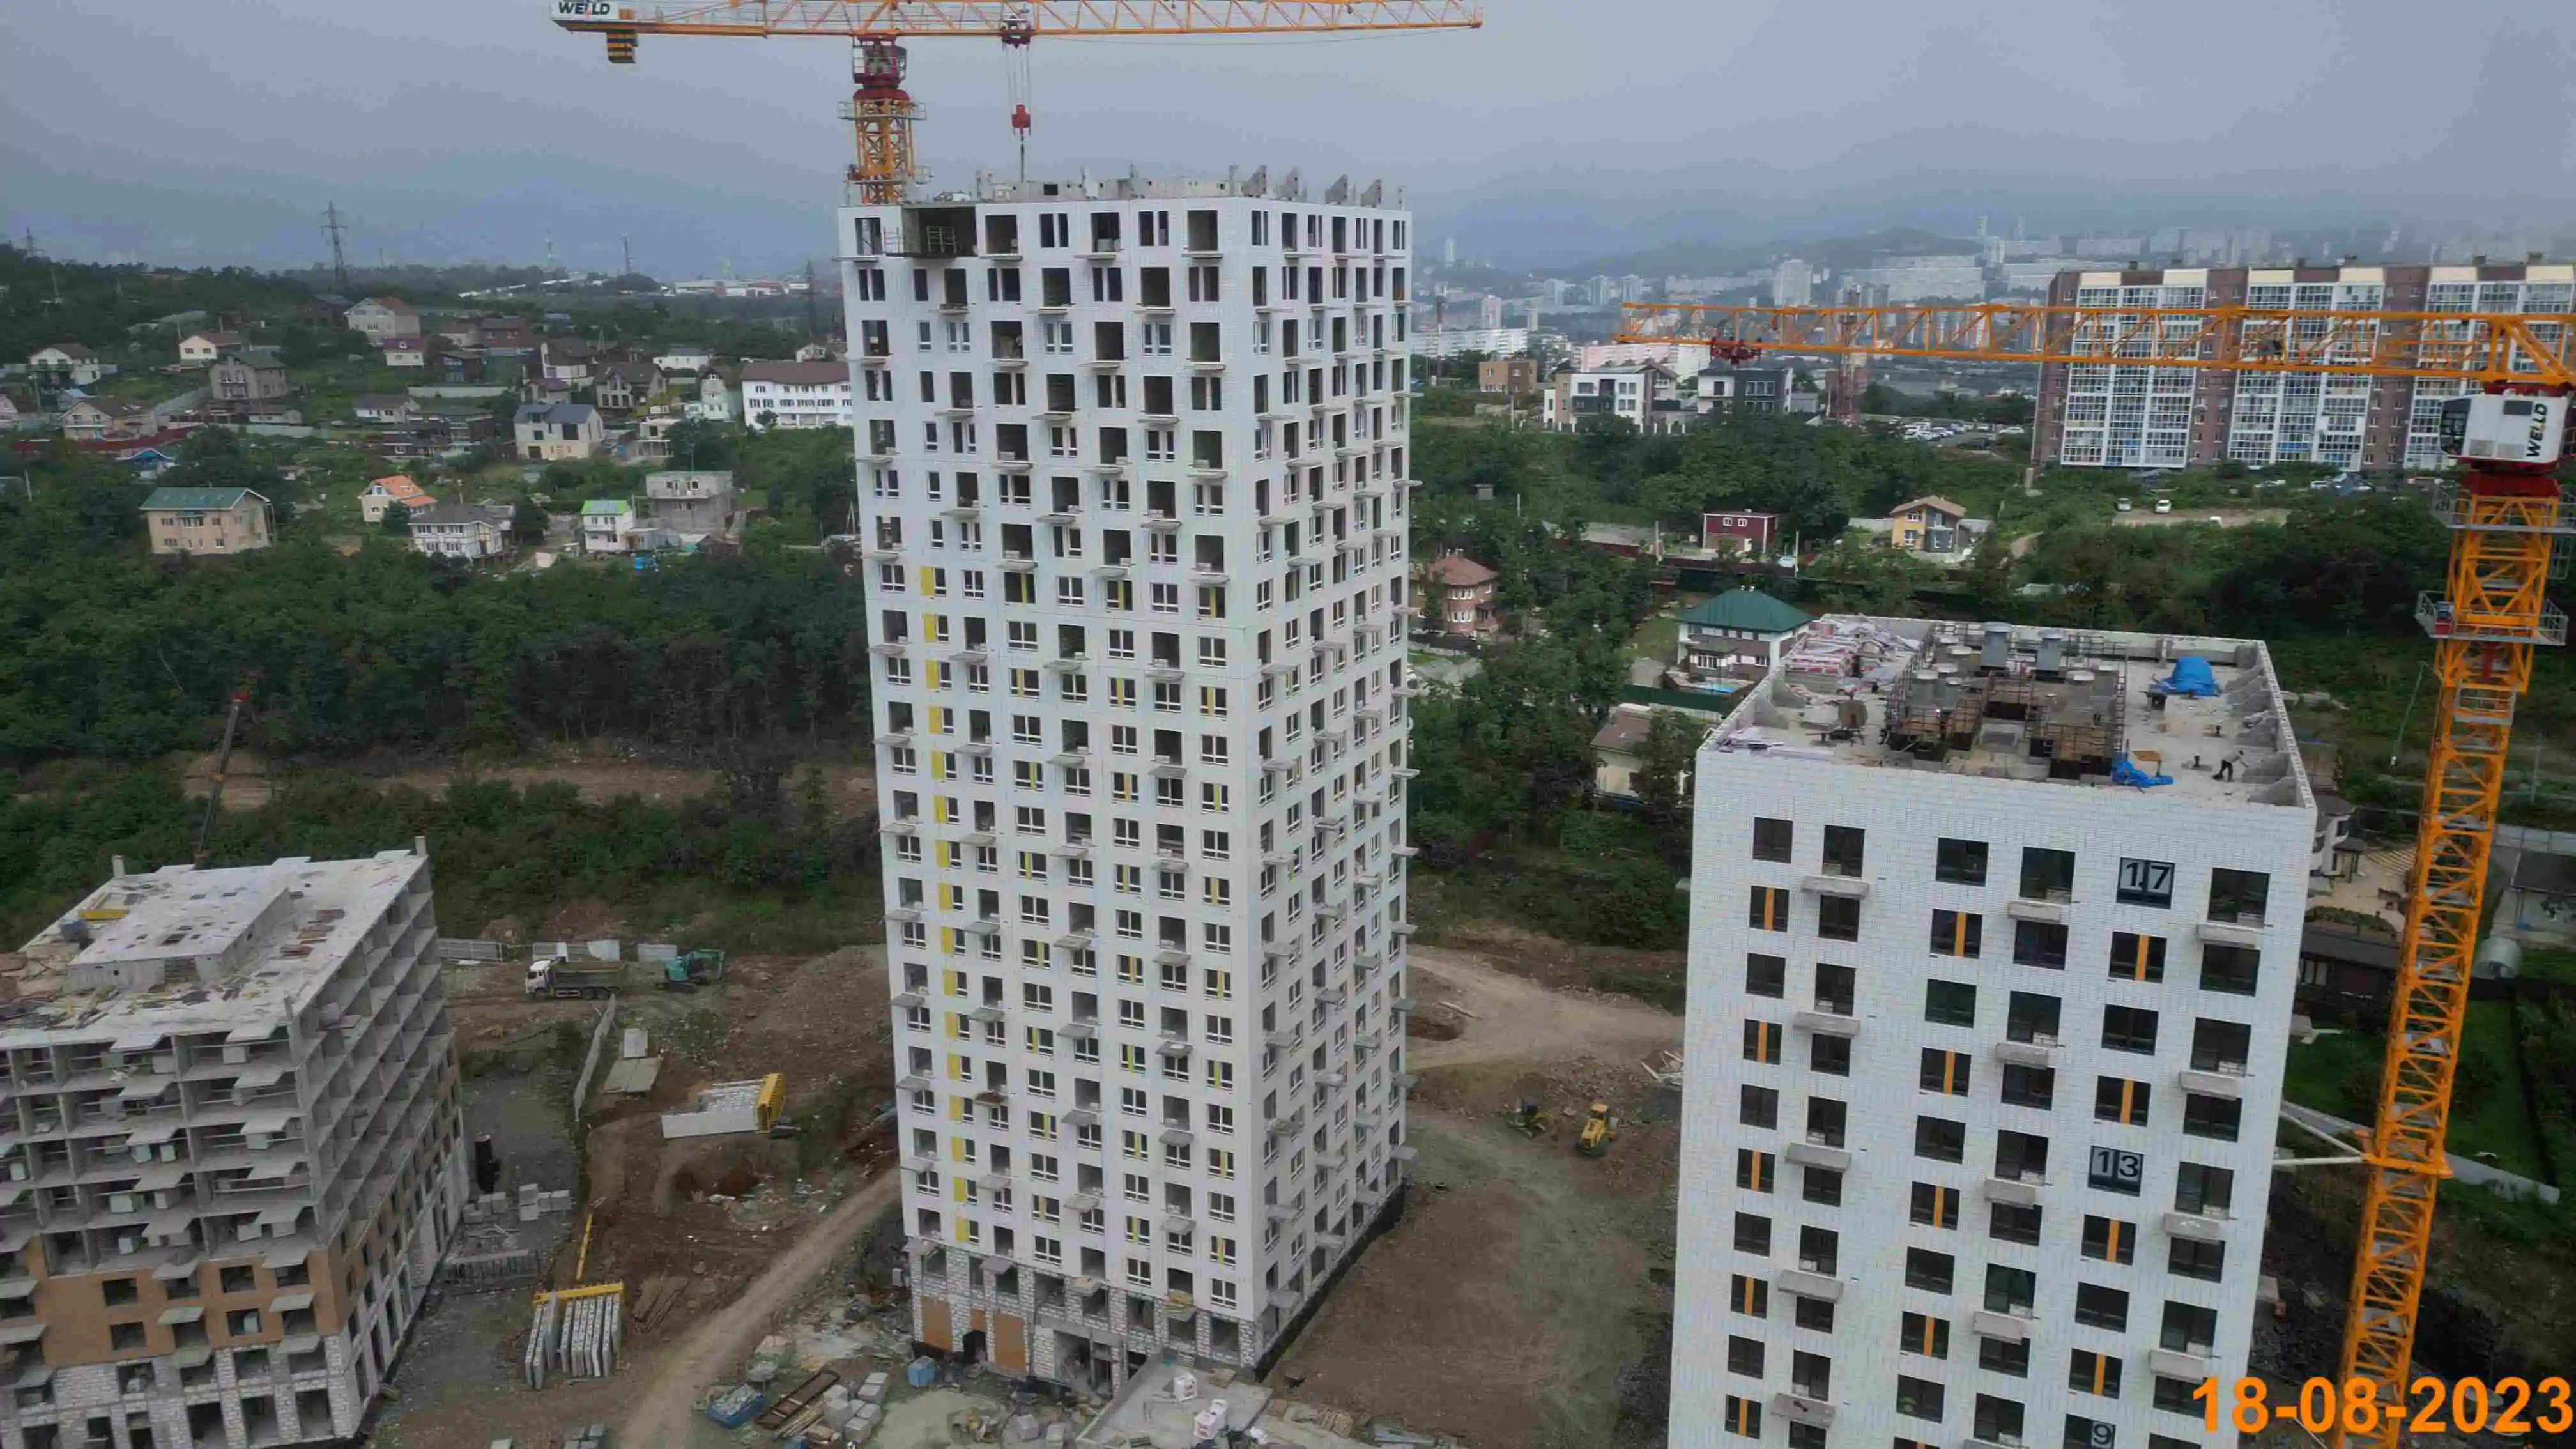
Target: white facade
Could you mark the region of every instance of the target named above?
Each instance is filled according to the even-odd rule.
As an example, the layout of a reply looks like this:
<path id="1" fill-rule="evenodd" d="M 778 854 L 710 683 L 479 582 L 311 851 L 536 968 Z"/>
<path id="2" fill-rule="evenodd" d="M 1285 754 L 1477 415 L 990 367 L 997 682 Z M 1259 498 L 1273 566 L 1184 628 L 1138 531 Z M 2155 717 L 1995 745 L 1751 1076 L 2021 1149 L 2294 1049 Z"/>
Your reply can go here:
<path id="1" fill-rule="evenodd" d="M 1574 431 L 1587 416 L 1607 416 L 1626 421 L 1641 431 L 1678 430 L 1687 415 L 1658 416 L 1655 403 L 1675 397 L 1673 375 L 1657 362 L 1630 362 L 1561 370 L 1553 376 L 1541 396 L 1542 426 L 1549 430 Z"/>
<path id="2" fill-rule="evenodd" d="M 2513 312 L 2561 315 L 2576 311 L 2576 265 L 2559 264 L 2525 267 L 2523 278 L 2516 280 L 2481 279 L 2477 266 L 2436 266 L 2431 269 L 2423 310 L 2434 312 Z M 2439 442 L 2439 416 L 2443 401 L 2475 390 L 2473 383 L 2418 378 L 2413 385 L 2404 439 L 2403 466 L 2409 470 L 2441 468 L 2448 462 Z"/>
<path id="3" fill-rule="evenodd" d="M 2181 1449 L 2208 1443 L 2192 1388 L 2246 1372 L 2314 806 L 2265 651 L 2240 641 L 2085 635 L 2085 648 L 2010 629 L 2003 676 L 1985 684 L 1976 625 L 1821 620 L 1698 752 L 1672 1444 L 1680 1449 L 1742 1444 L 2097 1445 Z M 2096 707 L 2116 721 L 2108 745 L 2175 780 L 2142 790 L 2051 774 L 2028 741 L 2085 725 Z M 1916 704 L 1974 718 L 1968 699 L 1985 701 L 1969 747 L 1881 745 L 1883 726 Z M 2149 706 L 2144 690 L 2177 653 L 2211 656 L 2223 697 Z M 2213 768 L 2231 752 L 2244 759 L 2225 781 Z M 1855 712 L 1854 739 L 1825 742 Z"/>
<path id="4" fill-rule="evenodd" d="M 1679 376 L 1694 376 L 1711 366 L 1710 350 L 1706 342 L 1624 342 L 1584 343 L 1578 350 L 1575 362 L 1578 368 L 1589 371 L 1605 370 L 1648 363 L 1659 365 Z"/>
<path id="5" fill-rule="evenodd" d="M 1106 1390 L 1167 1351 L 1234 1366 L 1260 1361 L 1379 1218 L 1404 1180 L 1404 810 L 1408 227 L 1402 211 L 1249 195 L 1228 182 L 995 185 L 970 202 L 843 210 L 839 219 L 874 642 L 905 1193 L 918 1339 L 1055 1382 Z"/>
<path id="6" fill-rule="evenodd" d="M 1418 333 L 1413 340 L 1414 355 L 1434 359 L 1443 359 L 1473 353 L 1502 358 L 1527 356 L 1531 346 L 1531 329 L 1489 326 L 1473 328 L 1436 328 Z"/>
<path id="7" fill-rule="evenodd" d="M 2227 446 L 2227 458 L 2259 467 L 2292 460 L 2354 467 L 2361 461 L 2375 380 L 2358 374 L 2246 372 L 2235 374 Z M 2256 270 L 2248 274 L 2244 305 L 2252 309 L 2307 311 L 2379 311 L 2386 302 L 2386 283 L 2381 268 L 2346 267 L 2336 282 L 2299 284 L 2292 269 Z"/>
<path id="8" fill-rule="evenodd" d="M 853 428 L 857 416 L 853 407 L 853 376 L 844 364 L 826 361 L 754 362 L 742 365 L 739 408 L 743 422 L 752 429 Z"/>
<path id="9" fill-rule="evenodd" d="M 1811 304 L 1814 275 L 1809 263 L 1799 258 L 1789 258 L 1777 263 L 1772 274 L 1770 289 L 1774 306 L 1806 306 Z"/>

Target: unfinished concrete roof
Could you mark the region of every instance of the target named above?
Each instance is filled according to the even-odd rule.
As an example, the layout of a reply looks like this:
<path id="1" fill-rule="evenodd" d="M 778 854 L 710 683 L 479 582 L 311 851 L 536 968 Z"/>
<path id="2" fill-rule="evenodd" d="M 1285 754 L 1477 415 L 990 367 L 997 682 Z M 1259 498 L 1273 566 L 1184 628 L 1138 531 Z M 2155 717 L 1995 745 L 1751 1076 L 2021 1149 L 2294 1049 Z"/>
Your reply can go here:
<path id="1" fill-rule="evenodd" d="M 1829 615 L 1789 641 L 1780 662 L 1743 698 L 1709 742 L 1717 750 L 1762 752 L 1780 758 L 2109 788 L 2120 759 L 2168 780 L 2147 792 L 2194 802 L 2315 808 L 2269 655 L 2260 641 Z M 2205 662 L 2207 696 L 2177 692 L 2163 684 L 2187 659 Z M 2218 779 L 2218 766 L 2233 756 L 2231 779 Z"/>
<path id="2" fill-rule="evenodd" d="M 426 857 L 389 850 L 367 859 L 325 862 L 290 857 L 262 866 L 200 870 L 177 864 L 146 875 L 120 875 L 102 885 L 13 956 L 0 955 L 0 981 L 13 990 L 0 1004 L 0 1049 L 91 1039 L 118 1040 L 249 1028 L 264 1037 L 300 1011 L 365 938 L 387 908 L 427 867 Z"/>

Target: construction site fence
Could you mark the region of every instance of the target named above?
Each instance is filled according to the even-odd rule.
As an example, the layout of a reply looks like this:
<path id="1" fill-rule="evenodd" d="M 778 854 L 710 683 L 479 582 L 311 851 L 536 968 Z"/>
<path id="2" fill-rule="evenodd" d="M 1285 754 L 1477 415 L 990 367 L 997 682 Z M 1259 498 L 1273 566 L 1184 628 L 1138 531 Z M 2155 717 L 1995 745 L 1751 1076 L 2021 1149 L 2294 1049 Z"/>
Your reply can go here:
<path id="1" fill-rule="evenodd" d="M 607 1042 L 614 1029 L 617 1001 L 613 996 L 603 1002 L 593 1028 L 581 1071 L 577 1080 L 572 1106 L 574 1121 L 579 1121 Z"/>
<path id="2" fill-rule="evenodd" d="M 501 941 L 475 938 L 451 938 L 441 937 L 436 940 L 436 953 L 442 961 L 499 961 L 505 958 L 508 948 Z"/>

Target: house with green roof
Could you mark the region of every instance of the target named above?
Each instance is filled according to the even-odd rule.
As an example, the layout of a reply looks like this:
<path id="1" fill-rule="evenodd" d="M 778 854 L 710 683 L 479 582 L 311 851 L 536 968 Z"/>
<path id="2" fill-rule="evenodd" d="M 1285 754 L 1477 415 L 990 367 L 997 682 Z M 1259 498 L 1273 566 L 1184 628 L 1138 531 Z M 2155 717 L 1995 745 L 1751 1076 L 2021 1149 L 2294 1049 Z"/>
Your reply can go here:
<path id="1" fill-rule="evenodd" d="M 1812 621 L 1803 611 L 1748 585 L 1723 593 L 1691 607 L 1681 615 L 1674 670 L 1695 678 L 1755 678 L 1777 662 L 1791 640 Z"/>
<path id="2" fill-rule="evenodd" d="M 274 542 L 273 517 L 269 499 L 249 489 L 158 487 L 141 506 L 154 555 L 231 556 L 267 548 Z"/>
<path id="3" fill-rule="evenodd" d="M 583 504 L 579 521 L 579 530 L 583 551 L 592 554 L 619 554 L 632 552 L 639 521 L 631 499 L 588 499 Z"/>

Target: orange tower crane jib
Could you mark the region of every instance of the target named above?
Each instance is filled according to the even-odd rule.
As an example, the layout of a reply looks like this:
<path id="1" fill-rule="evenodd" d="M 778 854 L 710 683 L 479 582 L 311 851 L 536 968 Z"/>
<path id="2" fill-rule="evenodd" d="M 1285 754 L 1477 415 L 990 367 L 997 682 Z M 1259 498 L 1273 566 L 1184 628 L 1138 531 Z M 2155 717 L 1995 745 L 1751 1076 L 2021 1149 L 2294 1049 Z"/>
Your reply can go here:
<path id="1" fill-rule="evenodd" d="M 2420 596 L 2416 615 L 2436 647 L 2436 706 L 2379 1100 L 2362 1156 L 2368 1176 L 2347 1315 L 2342 1380 L 2371 1379 L 2384 1407 L 2403 1403 L 2425 1277 L 2471 971 L 2516 702 L 2530 684 L 2534 648 L 2566 644 L 2568 617 L 2545 597 L 2562 538 L 2576 534 L 2576 512 L 2552 462 L 2535 466 L 2470 457 L 2432 501 L 2452 537 L 2443 593 Z M 1773 352 L 1833 358 L 1904 357 L 2408 377 L 2474 383 L 2481 391 L 2567 399 L 2576 393 L 2576 314 L 2273 311 L 2231 306 L 2140 308 L 1995 303 L 1825 307 L 1630 304 L 1620 342 L 1702 342 L 1730 366 Z M 2371 1431 L 2332 1429 L 2333 1444 L 2398 1445 L 2405 1416 L 2387 1412 Z"/>
<path id="2" fill-rule="evenodd" d="M 935 36 L 995 38 L 1021 53 L 1037 37 L 1242 36 L 1326 32 L 1405 32 L 1481 27 L 1483 0 L 729 0 L 635 3 L 631 0 L 542 0 L 553 23 L 568 31 L 602 34 L 612 63 L 633 64 L 644 35 L 756 38 L 796 36 L 839 39 L 852 47 L 853 96 L 840 114 L 853 125 L 855 158 L 847 177 L 854 200 L 866 204 L 899 204 L 923 175 L 913 137 L 921 111 L 904 89 L 905 39 Z M 1028 122 L 1025 103 L 1018 103 L 1011 120 L 1024 148 Z"/>

